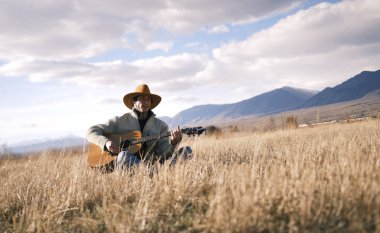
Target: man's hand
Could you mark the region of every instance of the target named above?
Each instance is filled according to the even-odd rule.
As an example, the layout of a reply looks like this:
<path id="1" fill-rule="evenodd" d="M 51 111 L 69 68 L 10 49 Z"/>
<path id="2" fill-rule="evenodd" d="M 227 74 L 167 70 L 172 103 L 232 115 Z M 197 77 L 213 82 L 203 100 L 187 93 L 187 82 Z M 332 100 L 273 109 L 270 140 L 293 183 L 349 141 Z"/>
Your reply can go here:
<path id="1" fill-rule="evenodd" d="M 106 147 L 108 150 L 109 151 L 113 153 L 119 153 L 120 151 L 119 152 L 119 148 L 118 144 L 110 140 L 109 139 L 106 143 Z"/>
<path id="2" fill-rule="evenodd" d="M 171 138 L 170 136 L 171 143 L 172 145 L 176 145 L 177 143 L 181 141 L 182 137 L 182 133 L 178 125 L 178 128 L 172 131 L 171 134 Z"/>

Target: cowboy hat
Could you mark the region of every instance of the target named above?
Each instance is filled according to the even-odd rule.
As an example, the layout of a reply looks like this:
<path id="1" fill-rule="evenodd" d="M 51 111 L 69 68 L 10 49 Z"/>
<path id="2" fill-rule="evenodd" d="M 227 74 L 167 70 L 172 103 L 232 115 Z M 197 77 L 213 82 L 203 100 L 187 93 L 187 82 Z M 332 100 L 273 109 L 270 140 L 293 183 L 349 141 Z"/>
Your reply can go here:
<path id="1" fill-rule="evenodd" d="M 151 93 L 149 88 L 148 85 L 144 84 L 137 86 L 134 92 L 129 93 L 124 96 L 123 100 L 125 105 L 130 109 L 134 108 L 133 107 L 133 105 L 132 101 L 135 97 L 143 95 L 147 95 L 147 96 L 151 97 L 151 104 L 150 109 L 152 109 L 156 107 L 160 102 L 161 101 L 161 97 L 157 95 Z"/>

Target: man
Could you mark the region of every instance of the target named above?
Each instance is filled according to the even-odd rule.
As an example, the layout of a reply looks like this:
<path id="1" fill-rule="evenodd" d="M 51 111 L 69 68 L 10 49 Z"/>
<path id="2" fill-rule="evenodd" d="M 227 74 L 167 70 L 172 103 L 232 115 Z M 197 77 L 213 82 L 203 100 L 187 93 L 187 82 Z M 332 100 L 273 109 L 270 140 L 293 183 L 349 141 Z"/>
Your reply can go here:
<path id="1" fill-rule="evenodd" d="M 87 132 L 87 140 L 103 149 L 103 150 L 118 154 L 117 158 L 113 165 L 123 168 L 139 164 L 142 162 L 154 162 L 158 161 L 162 163 L 166 160 L 170 159 L 173 165 L 180 155 L 185 160 L 192 152 L 190 147 L 181 148 L 180 150 L 175 151 L 182 138 L 182 131 L 178 128 L 170 132 L 170 137 L 163 137 L 156 140 L 145 142 L 139 152 L 134 154 L 126 151 L 119 152 L 119 141 L 113 141 L 105 136 L 111 134 L 120 134 L 133 131 L 141 131 L 142 137 L 167 134 L 169 133 L 167 124 L 154 116 L 156 115 L 151 111 L 161 102 L 161 97 L 151 93 L 149 88 L 145 83 L 135 88 L 134 92 L 126 94 L 123 99 L 124 103 L 131 111 L 119 117 L 114 117 L 104 124 L 100 124 L 90 127 Z"/>

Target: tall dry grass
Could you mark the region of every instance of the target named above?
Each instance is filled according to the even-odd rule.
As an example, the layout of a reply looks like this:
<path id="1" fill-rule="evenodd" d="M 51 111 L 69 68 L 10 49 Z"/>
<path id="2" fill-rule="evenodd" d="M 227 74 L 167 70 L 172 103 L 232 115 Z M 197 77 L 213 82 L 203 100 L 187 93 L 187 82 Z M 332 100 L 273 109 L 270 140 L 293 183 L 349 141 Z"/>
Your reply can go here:
<path id="1" fill-rule="evenodd" d="M 59 153 L 47 153 L 24 159 L 0 159 L 0 232 L 7 232 L 380 232 L 380 120 L 357 123 L 330 125 L 311 128 L 260 133 L 230 135 L 217 138 L 204 136 L 188 139 L 183 143 L 191 145 L 195 153 L 193 159 L 174 167 L 160 166 L 152 177 L 149 168 L 141 166 L 131 170 L 104 174 L 92 170 L 86 165 L 84 152 L 77 155 L 70 151 L 63 151 Z"/>

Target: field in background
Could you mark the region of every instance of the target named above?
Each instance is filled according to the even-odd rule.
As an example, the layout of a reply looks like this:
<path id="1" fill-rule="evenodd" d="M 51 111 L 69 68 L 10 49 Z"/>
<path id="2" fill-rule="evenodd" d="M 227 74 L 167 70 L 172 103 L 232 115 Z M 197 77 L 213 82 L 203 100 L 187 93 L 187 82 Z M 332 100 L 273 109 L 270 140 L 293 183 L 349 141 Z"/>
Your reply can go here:
<path id="1" fill-rule="evenodd" d="M 380 100 L 379 95 L 369 96 L 361 99 L 349 101 L 321 106 L 295 110 L 259 116 L 249 116 L 238 119 L 229 119 L 231 120 L 224 119 L 220 122 L 208 122 L 209 125 L 214 125 L 225 130 L 229 131 L 228 127 L 235 126 L 240 130 L 248 132 L 257 131 L 264 131 L 271 129 L 281 128 L 285 124 L 288 117 L 295 117 L 299 125 L 311 125 L 329 122 L 343 122 L 359 120 L 365 118 L 380 118 Z"/>
<path id="2" fill-rule="evenodd" d="M 85 162 L 86 156 L 83 151 L 69 151 L 47 152 L 31 158 L 0 159 L 0 232 L 166 232 L 380 232 L 380 119 L 346 124 L 323 125 L 317 127 L 266 132 L 223 134 L 217 138 L 203 135 L 195 138 L 186 138 L 182 144 L 190 145 L 195 153 L 193 159 L 173 167 L 157 166 L 153 176 L 149 168 L 141 166 L 131 170 L 105 174 L 89 169 Z"/>

